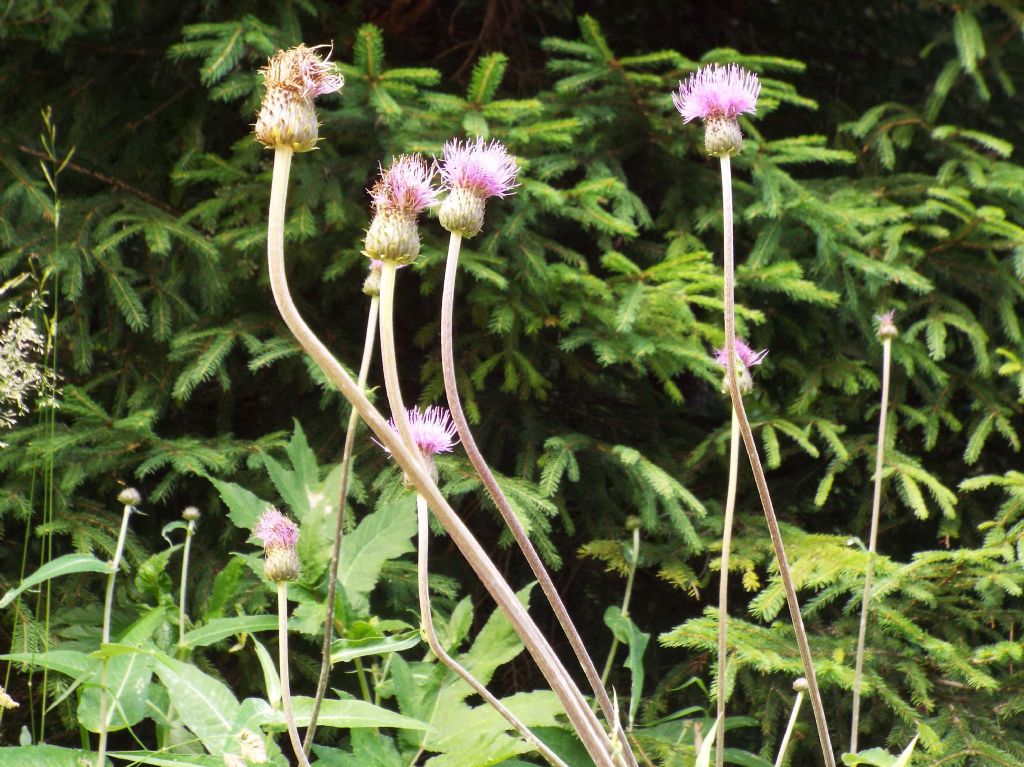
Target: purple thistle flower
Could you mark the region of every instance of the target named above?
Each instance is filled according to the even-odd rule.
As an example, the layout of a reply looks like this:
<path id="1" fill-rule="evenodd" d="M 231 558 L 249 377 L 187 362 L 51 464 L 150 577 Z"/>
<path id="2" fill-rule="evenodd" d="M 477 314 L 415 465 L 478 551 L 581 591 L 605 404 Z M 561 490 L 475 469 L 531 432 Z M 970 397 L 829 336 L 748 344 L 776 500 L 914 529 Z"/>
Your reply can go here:
<path id="1" fill-rule="evenodd" d="M 426 208 L 436 204 L 438 191 L 431 184 L 435 171 L 418 155 L 402 155 L 393 160 L 387 171 L 381 165 L 379 179 L 369 192 L 372 198 L 372 204 L 378 212 L 391 210 L 416 216 Z"/>
<path id="2" fill-rule="evenodd" d="M 265 550 L 269 551 L 277 549 L 294 549 L 297 543 L 299 535 L 299 527 L 274 507 L 269 507 L 259 518 L 253 530 L 253 535 L 262 541 Z"/>
<path id="3" fill-rule="evenodd" d="M 344 78 L 338 73 L 334 64 L 328 61 L 334 46 L 320 45 L 307 50 L 308 54 L 299 56 L 296 65 L 296 73 L 303 83 L 303 95 L 307 98 L 311 99 L 330 93 L 340 91 L 344 84 Z M 322 61 L 314 51 L 320 48 L 331 48 Z M 305 47 L 300 45 L 300 50 Z"/>
<path id="4" fill-rule="evenodd" d="M 457 430 L 447 409 L 439 406 L 432 406 L 421 412 L 416 406 L 407 410 L 407 414 L 414 440 L 422 455 L 431 457 L 442 452 L 450 452 L 456 443 Z M 397 426 L 392 418 L 388 423 L 397 433 Z"/>
<path id="5" fill-rule="evenodd" d="M 875 317 L 878 323 L 876 334 L 880 339 L 891 339 L 898 335 L 898 330 L 894 322 L 895 310 L 891 310 Z"/>
<path id="6" fill-rule="evenodd" d="M 485 198 L 491 196 L 504 197 L 510 193 L 514 186 L 518 169 L 515 157 L 509 154 L 503 144 L 496 140 L 489 142 L 478 136 L 475 141 L 453 139 L 444 144 L 442 158 L 438 166 L 444 188 L 452 189 L 465 188 Z"/>
<path id="7" fill-rule="evenodd" d="M 736 355 L 745 368 L 749 369 L 753 366 L 761 364 L 768 352 L 767 348 L 758 352 L 753 351 L 743 340 L 737 338 L 735 342 L 735 349 Z M 723 348 L 715 350 L 715 362 L 721 367 L 725 368 L 727 364 L 726 350 Z"/>
<path id="8" fill-rule="evenodd" d="M 757 76 L 734 64 L 723 66 L 713 64 L 702 68 L 679 84 L 678 94 L 673 94 L 673 101 L 685 124 L 695 119 L 724 118 L 732 120 L 742 113 L 755 113 L 760 84 Z"/>

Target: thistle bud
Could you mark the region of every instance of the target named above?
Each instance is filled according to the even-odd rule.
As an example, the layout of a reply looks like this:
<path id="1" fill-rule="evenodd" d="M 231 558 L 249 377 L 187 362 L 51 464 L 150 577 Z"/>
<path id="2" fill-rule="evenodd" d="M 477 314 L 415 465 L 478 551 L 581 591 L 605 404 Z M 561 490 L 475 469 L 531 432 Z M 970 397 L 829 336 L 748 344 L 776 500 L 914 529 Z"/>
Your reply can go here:
<path id="1" fill-rule="evenodd" d="M 364 254 L 372 259 L 390 261 L 400 265 L 410 264 L 418 257 L 420 250 L 420 241 L 415 217 L 396 209 L 380 209 L 375 215 L 367 232 L 364 245 Z M 378 295 L 379 293 L 379 275 L 378 277 Z"/>
<path id="2" fill-rule="evenodd" d="M 139 491 L 134 488 L 126 487 L 118 494 L 117 499 L 120 504 L 127 506 L 138 506 L 142 500 Z"/>
<path id="3" fill-rule="evenodd" d="M 297 152 L 309 151 L 315 148 L 318 138 L 318 123 L 313 101 L 317 96 L 341 90 L 345 79 L 337 73 L 334 66 L 321 59 L 314 49 L 300 45 L 294 48 L 276 53 L 261 72 L 266 89 L 255 128 L 256 139 L 269 148 L 287 147 Z"/>
<path id="4" fill-rule="evenodd" d="M 200 513 L 197 507 L 193 506 L 187 506 L 182 513 L 182 517 L 185 521 L 192 522 L 197 521 L 200 517 Z"/>
<path id="5" fill-rule="evenodd" d="M 898 329 L 894 323 L 894 318 L 895 310 L 892 310 L 876 317 L 878 324 L 876 334 L 879 339 L 888 340 L 895 338 L 898 334 Z"/>
<path id="6" fill-rule="evenodd" d="M 753 383 L 751 368 L 761 364 L 768 352 L 767 348 L 755 353 L 743 340 L 736 338 L 735 343 L 736 365 L 736 374 L 737 382 L 740 392 L 748 395 L 753 389 Z M 715 362 L 722 368 L 727 368 L 727 359 L 725 349 L 721 348 L 715 351 Z M 723 394 L 729 391 L 727 378 L 723 380 L 722 388 Z"/>
<path id="7" fill-rule="evenodd" d="M 12 698 L 1 685 L 0 688 L 0 711 L 10 709 L 14 709 L 19 707 L 19 703 Z"/>
<path id="8" fill-rule="evenodd" d="M 439 222 L 448 231 L 466 238 L 470 238 L 476 235 L 482 229 L 485 211 L 485 198 L 467 187 L 455 187 L 442 203 L 439 210 Z"/>
<path id="9" fill-rule="evenodd" d="M 370 269 L 364 281 L 362 289 L 364 294 L 374 298 L 380 296 L 380 289 L 382 262 L 377 259 L 372 259 Z"/>
<path id="10" fill-rule="evenodd" d="M 254 529 L 254 535 L 263 542 L 265 557 L 264 573 L 267 578 L 276 583 L 298 580 L 300 569 L 300 563 L 296 550 L 299 533 L 299 527 L 275 508 L 271 507 L 262 514 Z"/>

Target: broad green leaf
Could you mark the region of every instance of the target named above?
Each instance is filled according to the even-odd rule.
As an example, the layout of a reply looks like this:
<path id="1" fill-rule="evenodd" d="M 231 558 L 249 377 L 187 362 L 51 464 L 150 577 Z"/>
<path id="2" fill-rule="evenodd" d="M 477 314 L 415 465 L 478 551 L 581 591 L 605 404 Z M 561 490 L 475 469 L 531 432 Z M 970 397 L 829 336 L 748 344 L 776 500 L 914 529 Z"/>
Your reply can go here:
<path id="1" fill-rule="evenodd" d="M 650 634 L 640 631 L 630 618 L 622 614 L 619 606 L 610 606 L 605 612 L 604 621 L 619 641 L 628 647 L 628 656 L 624 664 L 631 671 L 632 685 L 629 708 L 628 721 L 631 728 L 641 699 L 644 679 L 643 656 L 650 638 Z"/>
<path id="2" fill-rule="evenodd" d="M 106 681 L 106 720 L 108 730 L 114 731 L 134 725 L 147 716 L 146 700 L 153 670 L 153 657 L 146 653 L 132 652 L 127 654 L 121 654 L 107 660 Z M 86 686 L 79 700 L 78 722 L 90 732 L 100 732 L 100 686 L 103 682 L 103 669 L 92 678 L 94 683 Z"/>
<path id="3" fill-rule="evenodd" d="M 429 730 L 430 726 L 423 722 L 360 700 L 331 700 L 325 699 L 322 704 L 317 726 L 344 728 L 387 727 L 416 730 Z M 305 696 L 293 697 L 293 709 L 297 726 L 303 727 L 308 725 L 312 708 L 313 699 Z M 284 725 L 283 715 L 275 711 L 279 715 L 276 723 Z"/>
<path id="4" fill-rule="evenodd" d="M 253 645 L 262 669 L 264 677 L 264 683 L 267 695 L 267 699 L 271 705 L 276 707 L 279 703 L 281 699 L 281 691 L 280 676 L 273 659 L 269 652 L 259 641 L 254 638 Z"/>
<path id="5" fill-rule="evenodd" d="M 278 620 L 276 615 L 244 615 L 226 618 L 216 618 L 201 626 L 185 634 L 185 644 L 190 647 L 198 647 L 207 646 L 241 633 L 251 633 L 261 631 L 272 631 L 278 629 Z"/>
<path id="6" fill-rule="evenodd" d="M 350 733 L 351 752 L 314 745 L 313 750 L 319 760 L 316 765 L 324 767 L 406 767 L 407 762 L 403 761 L 393 739 L 380 733 L 366 729 L 355 729 Z"/>
<path id="7" fill-rule="evenodd" d="M 353 532 L 345 536 L 342 543 L 339 570 L 339 583 L 356 613 L 365 612 L 368 608 L 367 594 L 375 587 L 384 563 L 414 550 L 411 540 L 416 532 L 415 499 L 410 493 L 384 504 L 377 510 L 364 518 Z"/>
<path id="8" fill-rule="evenodd" d="M 211 478 L 211 481 L 217 489 L 222 499 L 229 510 L 229 517 L 236 526 L 243 529 L 250 530 L 255 526 L 258 518 L 271 504 L 262 500 L 249 491 L 233 483 L 225 482 Z"/>
<path id="9" fill-rule="evenodd" d="M 49 745 L 32 745 L 15 747 L 0 747 L 0 763 L 5 767 L 80 767 L 84 763 L 92 765 L 96 762 L 96 757 L 88 752 L 76 749 L 70 749 Z"/>
<path id="10" fill-rule="evenodd" d="M 156 767 L 224 767 L 224 762 L 221 756 L 175 754 L 163 754 L 159 752 L 141 751 L 109 752 L 109 757 L 126 760 L 130 764 L 139 764 L 152 765 Z"/>
<path id="11" fill-rule="evenodd" d="M 102 561 L 90 554 L 80 553 L 72 553 L 57 558 L 43 565 L 31 575 L 26 578 L 15 588 L 6 592 L 0 602 L 0 609 L 6 607 L 25 590 L 51 579 L 62 576 L 89 572 L 110 573 L 110 564 Z"/>
<path id="12" fill-rule="evenodd" d="M 82 676 L 96 663 L 85 652 L 66 650 L 52 650 L 44 653 L 13 653 L 0 655 L 0 660 L 22 663 L 39 668 L 45 668 L 74 677 Z"/>
<path id="13" fill-rule="evenodd" d="M 194 666 L 161 654 L 156 656 L 157 660 L 155 671 L 166 688 L 176 711 L 183 722 L 202 742 L 211 753 L 216 755 L 223 753 L 233 733 L 232 726 L 238 714 L 240 705 L 231 690 L 223 683 L 204 673 Z"/>
<path id="14" fill-rule="evenodd" d="M 331 648 L 331 664 L 350 661 L 356 658 L 372 655 L 382 655 L 408 649 L 421 643 L 420 632 L 415 629 L 395 635 L 355 640 L 339 639 L 333 642 Z"/>
<path id="15" fill-rule="evenodd" d="M 917 743 L 919 737 L 918 733 L 911 741 L 901 754 L 897 758 L 893 764 L 893 767 L 908 767 Z"/>

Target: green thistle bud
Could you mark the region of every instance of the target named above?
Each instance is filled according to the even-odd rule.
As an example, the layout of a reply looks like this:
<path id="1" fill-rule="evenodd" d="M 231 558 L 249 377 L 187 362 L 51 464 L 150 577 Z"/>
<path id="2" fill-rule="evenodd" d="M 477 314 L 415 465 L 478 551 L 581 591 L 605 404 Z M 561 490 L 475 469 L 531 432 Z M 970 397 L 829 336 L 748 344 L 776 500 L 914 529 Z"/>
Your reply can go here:
<path id="1" fill-rule="evenodd" d="M 442 226 L 448 231 L 468 239 L 479 233 L 483 226 L 486 200 L 485 196 L 467 187 L 458 186 L 451 189 L 450 193 L 442 203 L 439 210 L 439 220 Z"/>
<path id="2" fill-rule="evenodd" d="M 296 581 L 300 573 L 300 561 L 294 547 L 265 548 L 264 573 L 267 579 L 276 583 Z"/>
<path id="3" fill-rule="evenodd" d="M 381 208 L 376 213 L 366 234 L 364 254 L 371 258 L 403 265 L 412 263 L 420 253 L 420 243 L 415 215 L 393 208 Z"/>
<path id="4" fill-rule="evenodd" d="M 134 488 L 126 487 L 118 494 L 117 498 L 118 502 L 126 506 L 138 506 L 142 500 L 139 491 Z"/>

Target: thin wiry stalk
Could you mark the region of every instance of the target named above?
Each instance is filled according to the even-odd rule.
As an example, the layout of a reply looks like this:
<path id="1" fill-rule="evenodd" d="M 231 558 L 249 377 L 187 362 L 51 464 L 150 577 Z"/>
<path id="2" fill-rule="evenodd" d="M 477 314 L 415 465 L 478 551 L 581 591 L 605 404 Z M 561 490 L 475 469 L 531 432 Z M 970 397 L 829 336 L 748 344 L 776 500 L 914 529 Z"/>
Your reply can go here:
<path id="1" fill-rule="evenodd" d="M 316 692 L 312 706 L 310 722 L 304 737 L 304 752 L 308 756 L 311 750 L 316 729 L 318 716 L 325 694 L 331 666 L 331 648 L 337 584 L 337 572 L 339 563 L 353 448 L 358 421 L 358 412 L 353 408 L 348 422 L 341 463 L 341 479 L 338 512 L 328 574 L 328 587 L 325 614 L 324 636 L 322 646 L 322 662 Z M 375 295 L 371 300 L 363 349 L 357 384 L 361 390 L 365 389 L 374 346 L 379 301 Z M 360 674 L 360 682 L 365 685 L 365 681 Z"/>
<path id="2" fill-rule="evenodd" d="M 449 409 L 467 455 L 536 577 L 583 670 L 610 727 L 617 727 L 620 742 L 626 743 L 625 735 L 618 723 L 618 717 L 590 655 L 537 551 L 495 478 L 475 441 L 459 397 L 453 352 L 453 312 L 456 276 L 462 236 L 451 233 L 442 297 L 441 336 L 442 371 Z M 638 767 L 635 758 L 628 748 L 624 750 L 630 767 Z"/>
<path id="3" fill-rule="evenodd" d="M 577 702 L 579 694 L 543 636 L 482 547 L 442 495 L 414 451 L 391 429 L 386 420 L 303 320 L 289 294 L 284 262 L 283 234 L 289 172 L 293 151 L 288 147 L 276 147 L 268 220 L 268 266 L 271 285 L 277 307 L 286 324 L 304 350 L 355 408 L 381 445 L 386 448 L 417 490 L 423 494 L 435 515 L 465 557 L 481 583 L 505 613 L 566 710 L 584 745 L 598 767 L 612 767 L 612 745 L 591 714 L 592 722 L 580 711 Z"/>
<path id="4" fill-rule="evenodd" d="M 135 507 L 125 503 L 120 529 L 106 589 L 101 636 L 101 646 L 110 643 L 111 620 L 116 577 L 120 567 L 126 540 L 129 518 Z M 108 731 L 106 696 L 106 688 L 109 665 L 109 658 L 103 658 L 99 692 L 99 736 L 97 754 L 97 767 L 105 767 L 105 759 Z"/>
<path id="5" fill-rule="evenodd" d="M 277 587 L 277 602 L 279 637 L 279 673 L 283 710 L 290 741 L 300 767 L 311 767 L 302 746 L 296 727 L 290 691 L 290 679 L 288 649 L 288 615 L 287 582 L 278 582 Z"/>
<path id="6" fill-rule="evenodd" d="M 195 528 L 195 520 L 190 520 L 187 521 L 185 544 L 184 542 L 181 574 L 180 578 L 179 601 L 179 635 L 178 644 L 179 648 L 183 648 L 185 644 L 186 610 L 185 609 L 186 605 L 187 583 L 190 553 L 190 550 Z"/>
<path id="7" fill-rule="evenodd" d="M 629 607 L 639 558 L 640 538 L 640 530 L 638 526 L 633 530 L 631 558 L 623 600 L 620 612 L 624 618 L 629 618 Z M 613 640 L 601 676 L 601 688 L 605 689 L 619 643 L 618 637 L 613 635 Z"/>
<path id="8" fill-rule="evenodd" d="M 858 744 L 862 678 L 870 599 L 873 581 L 874 558 L 876 550 L 880 513 L 882 475 L 885 446 L 885 438 L 890 381 L 891 355 L 891 338 L 885 337 L 883 341 L 883 358 L 881 404 L 876 452 L 873 498 L 869 538 L 868 555 L 857 643 L 853 689 L 851 736 L 850 752 L 857 753 Z"/>
<path id="9" fill-rule="evenodd" d="M 780 744 L 774 767 L 782 767 L 795 724 L 798 718 L 803 698 L 803 691 L 798 691 L 795 699 L 793 708 L 787 726 Z"/>
<path id="10" fill-rule="evenodd" d="M 769 490 L 736 377 L 735 330 L 735 274 L 733 240 L 733 220 L 730 158 L 726 155 L 720 159 L 723 193 L 724 269 L 724 303 L 725 349 L 728 387 L 768 526 L 806 678 L 824 760 L 827 767 L 835 767 L 835 757 L 833 752 L 824 708 L 821 698 L 806 633 L 781 534 Z"/>
<path id="11" fill-rule="evenodd" d="M 739 424 L 735 409 L 732 409 L 727 495 L 724 512 L 719 592 L 717 667 L 718 671 L 717 696 L 716 767 L 724 767 L 727 662 L 728 598 L 728 587 L 732 532 L 738 477 L 738 464 L 740 439 Z"/>
<path id="12" fill-rule="evenodd" d="M 447 653 L 437 637 L 432 618 L 429 591 L 429 520 L 426 500 L 417 492 L 418 542 L 418 594 L 424 632 L 429 647 L 442 663 L 452 670 L 519 732 L 522 738 L 536 750 L 555 767 L 568 767 L 565 763 L 548 747 L 514 714 L 478 680 L 454 658 Z"/>

